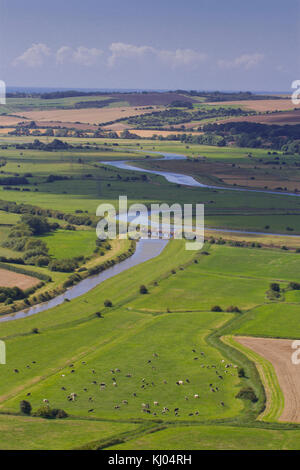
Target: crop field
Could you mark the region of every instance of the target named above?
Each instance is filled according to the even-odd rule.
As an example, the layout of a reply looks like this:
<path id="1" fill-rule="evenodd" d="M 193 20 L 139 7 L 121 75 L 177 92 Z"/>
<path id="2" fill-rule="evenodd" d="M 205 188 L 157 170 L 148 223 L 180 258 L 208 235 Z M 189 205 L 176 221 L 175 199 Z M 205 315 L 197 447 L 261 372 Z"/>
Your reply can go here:
<path id="1" fill-rule="evenodd" d="M 274 111 L 278 111 L 291 110 L 295 108 L 295 105 L 291 101 L 291 99 L 269 99 L 263 100 L 256 100 L 232 101 L 218 102 L 218 105 L 234 105 L 242 107 L 253 110 L 259 112 Z M 215 103 L 213 103 L 206 103 L 211 105 Z"/>
<path id="2" fill-rule="evenodd" d="M 12 287 L 16 286 L 24 290 L 34 286 L 39 283 L 38 279 L 18 273 L 6 270 L 7 269 L 1 269 L 0 267 L 0 286 L 3 287 Z"/>
<path id="3" fill-rule="evenodd" d="M 126 107 L 116 107 L 114 108 L 94 108 L 70 110 L 66 109 L 59 109 L 40 111 L 30 111 L 22 112 L 22 118 L 41 122 L 46 121 L 75 122 L 100 124 L 117 120 L 117 119 L 140 115 L 149 113 L 150 111 L 142 107 L 138 108 Z"/>

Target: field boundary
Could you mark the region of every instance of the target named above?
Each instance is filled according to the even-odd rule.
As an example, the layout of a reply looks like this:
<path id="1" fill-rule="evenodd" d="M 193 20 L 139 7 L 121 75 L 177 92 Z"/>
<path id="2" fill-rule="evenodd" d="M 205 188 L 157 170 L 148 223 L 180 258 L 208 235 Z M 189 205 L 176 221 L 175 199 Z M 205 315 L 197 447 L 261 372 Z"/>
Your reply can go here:
<path id="1" fill-rule="evenodd" d="M 222 337 L 222 341 L 226 344 L 238 350 L 242 353 L 246 355 L 248 359 L 254 363 L 257 369 L 264 387 L 266 395 L 266 404 L 265 409 L 261 412 L 257 418 L 257 420 L 274 422 L 278 421 L 283 411 L 284 405 L 284 396 L 279 384 L 276 373 L 272 364 L 261 356 L 237 342 L 235 338 L 231 335 Z"/>

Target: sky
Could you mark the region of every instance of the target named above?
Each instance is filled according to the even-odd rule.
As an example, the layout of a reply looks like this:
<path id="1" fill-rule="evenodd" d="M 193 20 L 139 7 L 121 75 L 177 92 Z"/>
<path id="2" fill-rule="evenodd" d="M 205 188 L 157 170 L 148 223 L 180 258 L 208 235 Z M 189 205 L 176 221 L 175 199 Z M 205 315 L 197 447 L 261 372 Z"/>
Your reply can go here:
<path id="1" fill-rule="evenodd" d="M 52 0 L 46 3 L 39 0 L 0 0 L 0 80 L 4 80 L 7 86 L 34 87 L 145 89 L 239 90 L 262 91 L 290 91 L 292 81 L 300 79 L 300 0 L 180 0 Z"/>

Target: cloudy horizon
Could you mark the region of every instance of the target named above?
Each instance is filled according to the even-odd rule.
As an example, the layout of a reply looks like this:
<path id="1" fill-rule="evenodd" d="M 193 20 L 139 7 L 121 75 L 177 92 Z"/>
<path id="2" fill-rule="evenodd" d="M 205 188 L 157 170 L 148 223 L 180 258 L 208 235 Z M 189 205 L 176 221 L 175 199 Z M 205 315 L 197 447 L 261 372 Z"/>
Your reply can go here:
<path id="1" fill-rule="evenodd" d="M 31 0 L 16 7 L 17 0 L 2 0 L 0 24 L 1 43 L 0 54 L 0 78 L 10 87 L 81 88 L 94 89 L 170 89 L 280 91 L 289 91 L 292 81 L 300 77 L 300 62 L 295 52 L 299 43 L 299 0 L 292 0 L 283 12 L 282 6 L 267 0 L 260 2 L 253 0 L 250 6 L 234 0 L 224 3 L 214 0 L 190 0 L 184 4 L 174 0 L 171 7 L 165 3 L 154 0 L 150 3 L 134 0 L 126 4 L 118 0 L 113 0 L 109 3 L 93 0 L 87 0 L 83 6 L 78 0 L 62 4 L 55 0 L 48 6 L 41 6 L 37 0 Z"/>

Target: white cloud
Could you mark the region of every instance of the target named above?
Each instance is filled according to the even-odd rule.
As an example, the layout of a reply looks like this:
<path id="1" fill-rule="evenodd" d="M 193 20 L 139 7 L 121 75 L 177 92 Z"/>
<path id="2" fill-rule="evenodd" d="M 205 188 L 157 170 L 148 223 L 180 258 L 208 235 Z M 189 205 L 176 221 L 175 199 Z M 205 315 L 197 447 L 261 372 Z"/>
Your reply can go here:
<path id="1" fill-rule="evenodd" d="M 259 64 L 263 59 L 265 55 L 258 53 L 255 53 L 251 54 L 244 54 L 230 61 L 231 60 L 219 60 L 218 63 L 221 68 L 243 68 L 247 70 L 253 68 Z"/>
<path id="2" fill-rule="evenodd" d="M 206 54 L 200 53 L 191 49 L 178 49 L 174 51 L 167 50 L 163 50 L 157 51 L 157 54 L 160 59 L 173 67 L 182 66 L 196 65 L 202 62 L 207 58 Z"/>
<path id="3" fill-rule="evenodd" d="M 108 60 L 108 66 L 114 66 L 118 60 L 123 58 L 127 59 L 136 58 L 140 58 L 144 57 L 148 53 L 155 53 L 155 49 L 149 46 L 137 46 L 129 44 L 119 42 L 117 43 L 112 43 L 109 48 L 111 54 Z"/>
<path id="4" fill-rule="evenodd" d="M 79 46 L 74 52 L 72 57 L 73 61 L 85 66 L 90 66 L 96 64 L 98 59 L 103 53 L 103 51 L 99 49 L 95 48 L 87 48 L 83 46 Z"/>
<path id="5" fill-rule="evenodd" d="M 112 43 L 109 48 L 111 53 L 108 59 L 108 66 L 115 66 L 119 59 L 140 59 L 146 56 L 152 55 L 153 58 L 157 58 L 172 67 L 195 65 L 206 59 L 206 55 L 190 49 L 178 49 L 174 51 L 170 50 L 157 49 L 153 47 L 144 45 L 145 46 L 137 46 L 120 42 L 116 43 Z"/>
<path id="6" fill-rule="evenodd" d="M 63 64 L 70 61 L 86 66 L 91 66 L 96 64 L 99 57 L 103 54 L 102 50 L 95 48 L 89 48 L 82 46 L 77 47 L 77 49 L 73 49 L 68 46 L 63 46 L 57 50 L 56 55 L 56 62 L 59 64 Z"/>
<path id="7" fill-rule="evenodd" d="M 72 57 L 72 52 L 73 54 L 72 48 L 68 46 L 63 46 L 59 48 L 56 53 L 56 62 L 59 64 L 63 64 L 64 62 Z"/>
<path id="8" fill-rule="evenodd" d="M 13 65 L 25 64 L 30 67 L 38 67 L 43 65 L 45 59 L 51 55 L 51 51 L 45 44 L 41 43 L 37 43 L 28 48 L 23 54 L 18 57 L 13 61 Z"/>

